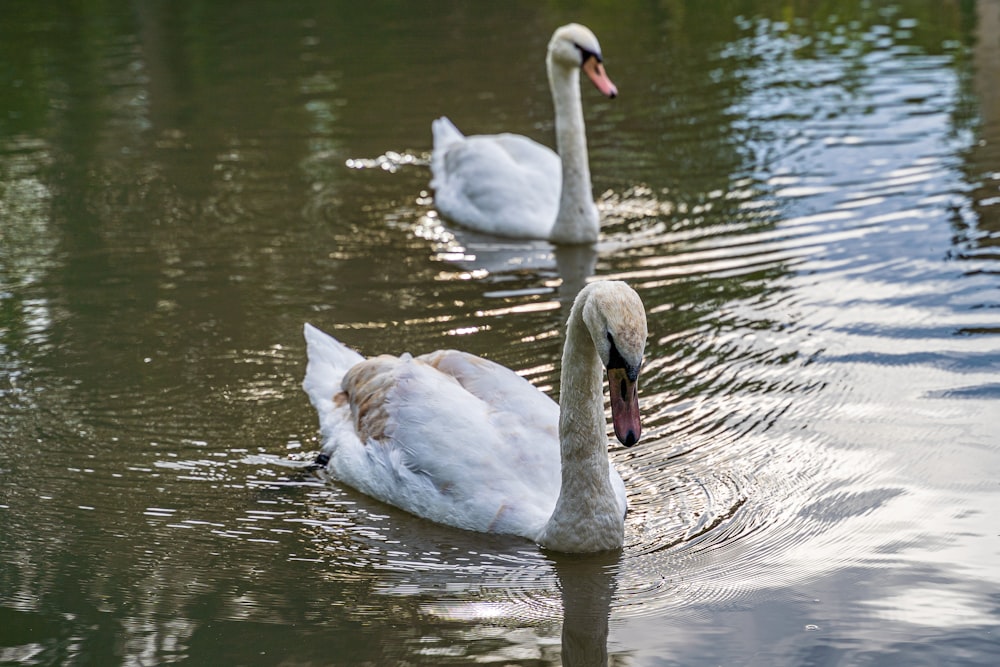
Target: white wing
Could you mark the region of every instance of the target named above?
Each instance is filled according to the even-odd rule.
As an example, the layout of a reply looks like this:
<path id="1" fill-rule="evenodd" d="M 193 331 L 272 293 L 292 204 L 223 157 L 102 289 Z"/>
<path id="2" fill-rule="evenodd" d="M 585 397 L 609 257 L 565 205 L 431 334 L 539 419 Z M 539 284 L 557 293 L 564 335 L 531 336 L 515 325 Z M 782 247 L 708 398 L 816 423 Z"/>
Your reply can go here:
<path id="1" fill-rule="evenodd" d="M 463 136 L 446 117 L 433 122 L 434 147 L 431 164 L 433 174 L 431 185 L 435 192 L 435 205 L 442 214 L 457 223 L 487 233 L 522 238 L 548 238 L 558 211 L 561 182 L 561 164 L 559 156 L 552 150 L 521 135 L 510 134 Z"/>
<path id="2" fill-rule="evenodd" d="M 326 378 L 335 376 L 342 357 L 329 352 L 343 346 L 314 329 L 307 335 L 309 362 L 304 385 L 320 415 L 325 454 L 329 455 L 328 469 L 333 476 L 374 497 L 431 520 L 471 530 L 518 534 L 533 540 L 552 513 L 560 490 L 558 405 L 524 379 L 498 364 L 462 352 L 440 351 L 419 358 L 380 356 L 354 364 L 332 395 Z"/>

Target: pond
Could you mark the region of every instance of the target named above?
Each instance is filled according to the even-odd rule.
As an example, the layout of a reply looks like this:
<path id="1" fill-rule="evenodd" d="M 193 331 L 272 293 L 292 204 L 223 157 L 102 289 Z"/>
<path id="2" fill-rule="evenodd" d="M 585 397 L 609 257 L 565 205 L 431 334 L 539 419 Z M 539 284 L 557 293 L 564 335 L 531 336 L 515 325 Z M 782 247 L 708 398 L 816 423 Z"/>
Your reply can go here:
<path id="1" fill-rule="evenodd" d="M 558 3 L 180 1 L 41 3 L 13 0 L 0 37 L 0 665 L 282 664 L 994 665 L 1000 650 L 1000 129 L 1000 2 L 793 3 L 783 0 Z M 609 437 L 609 455 L 625 481 L 630 506 L 621 553 L 566 557 L 519 538 L 466 532 L 430 523 L 290 464 L 312 460 L 321 446 L 315 413 L 301 387 L 305 367 L 304 322 L 322 328 L 365 355 L 457 348 L 500 362 L 556 398 L 567 304 L 586 280 L 627 280 L 646 303 L 649 331 L 640 392 L 644 437 L 628 450 Z M 429 183 L 430 122 L 445 114 L 467 133 L 518 132 L 553 146 L 553 118 L 543 56 L 553 29 L 574 20 L 594 29 L 620 96 L 606 100 L 585 79 L 582 89 L 594 193 L 603 223 L 595 246 L 557 246 L 471 234 L 438 215 Z"/>

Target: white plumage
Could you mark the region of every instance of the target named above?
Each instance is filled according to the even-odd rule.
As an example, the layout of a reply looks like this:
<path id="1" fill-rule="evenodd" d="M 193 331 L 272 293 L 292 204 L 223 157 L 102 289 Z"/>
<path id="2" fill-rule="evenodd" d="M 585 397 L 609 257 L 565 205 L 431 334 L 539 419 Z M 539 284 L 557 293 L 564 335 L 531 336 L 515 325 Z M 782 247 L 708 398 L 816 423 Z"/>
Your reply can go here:
<path id="1" fill-rule="evenodd" d="M 431 164 L 435 205 L 444 216 L 463 226 L 491 234 L 520 238 L 546 239 L 559 243 L 592 243 L 598 239 L 599 217 L 592 195 L 587 147 L 579 86 L 579 73 L 582 68 L 602 93 L 610 97 L 617 96 L 617 90 L 604 72 L 599 42 L 590 30 L 578 24 L 569 24 L 556 30 L 549 43 L 546 61 L 555 114 L 557 152 L 521 135 L 508 134 L 464 136 L 448 118 L 442 117 L 432 123 L 433 145 Z"/>
<path id="2" fill-rule="evenodd" d="M 614 424 L 624 423 L 629 435 L 618 434 L 625 444 L 634 444 L 640 434 L 634 382 L 641 362 L 646 332 L 644 311 L 637 295 L 623 283 L 603 282 L 584 287 L 573 308 L 568 325 L 562 384 L 562 420 L 559 405 L 514 372 L 489 360 L 449 349 L 415 357 L 408 355 L 364 358 L 312 326 L 305 324 L 308 364 L 303 385 L 319 415 L 323 446 L 320 458 L 330 475 L 369 495 L 430 520 L 470 530 L 520 535 L 563 551 L 593 551 L 622 546 L 625 485 L 608 460 L 601 369 L 609 360 L 625 359 L 630 369 L 629 390 L 613 381 L 612 404 L 622 388 L 627 392 Z"/>

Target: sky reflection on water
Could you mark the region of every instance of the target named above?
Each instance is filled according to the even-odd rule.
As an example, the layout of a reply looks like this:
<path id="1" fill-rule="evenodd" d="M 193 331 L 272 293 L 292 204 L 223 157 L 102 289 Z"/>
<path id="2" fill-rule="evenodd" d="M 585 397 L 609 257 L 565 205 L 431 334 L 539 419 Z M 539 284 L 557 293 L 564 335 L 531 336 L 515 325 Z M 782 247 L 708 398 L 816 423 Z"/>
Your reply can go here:
<path id="1" fill-rule="evenodd" d="M 1000 125 L 993 82 L 999 66 L 1000 2 L 873 3 L 830 10 L 764 2 L 582 8 L 575 16 L 536 4 L 350 7 L 334 4 L 200 3 L 52 7 L 16 2 L 19 20 L 0 25 L 0 71 L 6 114 L 0 114 L 0 422 L 0 662 L 13 664 L 304 663 L 729 664 L 994 664 L 1000 612 L 1000 542 L 992 511 L 1000 502 L 996 253 Z M 637 448 L 609 450 L 631 493 L 626 549 L 612 558 L 568 559 L 512 538 L 476 535 L 429 524 L 293 467 L 318 449 L 314 416 L 302 391 L 304 320 L 323 326 L 366 354 L 454 346 L 491 357 L 556 395 L 564 306 L 590 276 L 629 280 L 647 303 L 651 333 L 641 389 L 645 437 Z M 577 250 L 478 237 L 438 218 L 428 186 L 429 121 L 444 112 L 470 131 L 519 131 L 547 142 L 553 128 L 541 54 L 553 27 L 572 18 L 594 27 L 622 96 L 613 101 L 585 95 L 595 193 L 605 222 L 599 245 Z"/>

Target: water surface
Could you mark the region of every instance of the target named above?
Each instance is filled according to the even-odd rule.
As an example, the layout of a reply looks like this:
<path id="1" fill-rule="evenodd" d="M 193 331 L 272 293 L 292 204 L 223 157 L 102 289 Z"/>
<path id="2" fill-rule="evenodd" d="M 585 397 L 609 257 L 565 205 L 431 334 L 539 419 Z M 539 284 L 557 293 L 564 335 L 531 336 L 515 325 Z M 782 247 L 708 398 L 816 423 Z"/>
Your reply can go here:
<path id="1" fill-rule="evenodd" d="M 999 3 L 870 3 L 836 10 L 770 2 L 676 2 L 619 9 L 592 2 L 571 13 L 563 6 L 393 3 L 365 9 L 346 3 L 191 2 L 13 4 L 17 20 L 0 24 L 0 476 L 0 664 L 469 664 L 801 665 L 996 664 L 1000 626 L 1000 542 L 994 514 L 1000 503 L 1000 332 L 998 276 L 1000 117 L 993 83 L 1000 71 Z M 314 415 L 299 385 L 305 368 L 302 322 L 313 322 L 366 354 L 456 347 L 495 359 L 556 396 L 565 305 L 585 279 L 627 279 L 647 305 L 650 334 L 641 385 L 645 437 L 637 447 L 609 450 L 630 491 L 625 549 L 609 556 L 566 557 L 519 539 L 466 533 L 424 522 L 341 485 L 280 464 L 311 459 L 319 448 Z M 611 101 L 584 87 L 594 189 L 605 223 L 597 247 L 570 249 L 473 235 L 437 217 L 429 187 L 430 120 L 445 113 L 468 132 L 517 131 L 550 144 L 553 129 L 542 55 L 553 28 L 574 19 L 595 29 L 621 96 Z"/>

